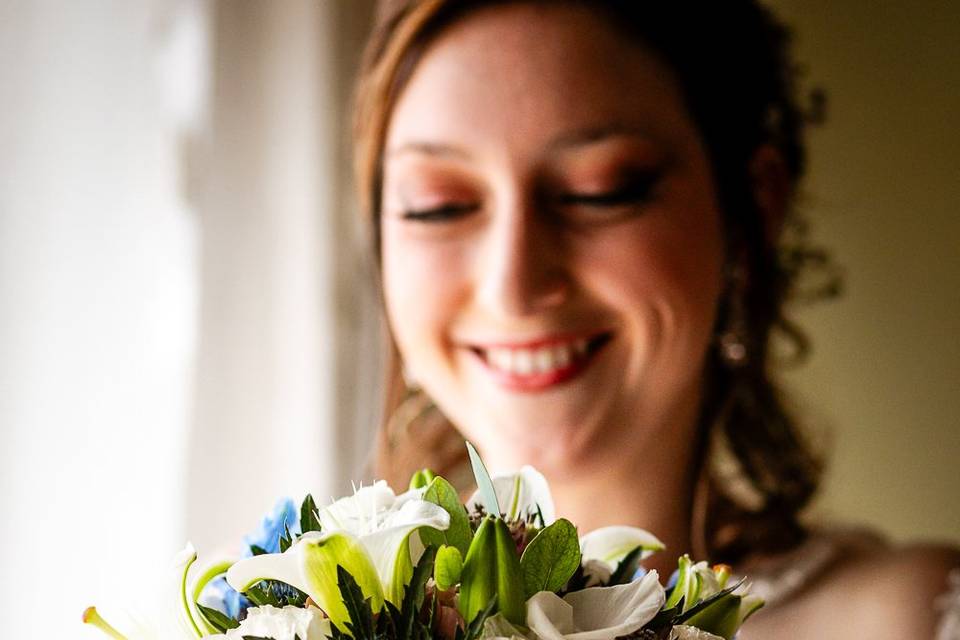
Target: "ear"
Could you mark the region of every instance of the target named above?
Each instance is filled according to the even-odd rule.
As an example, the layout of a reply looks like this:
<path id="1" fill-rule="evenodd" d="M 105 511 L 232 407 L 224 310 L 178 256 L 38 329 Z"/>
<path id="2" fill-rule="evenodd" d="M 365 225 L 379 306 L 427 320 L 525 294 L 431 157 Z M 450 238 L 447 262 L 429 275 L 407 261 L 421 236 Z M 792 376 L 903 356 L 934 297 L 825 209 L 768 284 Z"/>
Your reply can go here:
<path id="1" fill-rule="evenodd" d="M 785 161 L 780 151 L 770 144 L 764 144 L 756 150 L 749 166 L 754 199 L 763 218 L 766 240 L 769 246 L 775 246 L 780 236 L 793 192 L 793 184 Z"/>

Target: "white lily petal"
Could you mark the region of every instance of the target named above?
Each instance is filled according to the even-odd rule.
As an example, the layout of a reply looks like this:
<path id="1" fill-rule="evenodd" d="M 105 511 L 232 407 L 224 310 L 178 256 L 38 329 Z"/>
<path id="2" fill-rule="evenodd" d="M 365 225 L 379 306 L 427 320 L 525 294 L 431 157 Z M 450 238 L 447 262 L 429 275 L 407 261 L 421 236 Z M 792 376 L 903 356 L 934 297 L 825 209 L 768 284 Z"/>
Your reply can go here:
<path id="1" fill-rule="evenodd" d="M 422 500 L 411 500 L 403 504 L 400 509 L 385 517 L 379 530 L 361 537 L 361 541 L 367 550 L 380 578 L 386 600 L 399 605 L 403 596 L 403 588 L 412 573 L 412 559 L 407 539 L 413 531 L 423 526 L 444 530 L 449 526 L 449 514 L 439 506 Z"/>
<path id="2" fill-rule="evenodd" d="M 184 567 L 195 557 L 196 551 L 189 544 L 186 549 L 176 555 L 173 563 L 147 561 L 142 568 L 143 588 L 119 598 L 98 605 L 96 609 L 108 623 L 129 640 L 197 640 L 196 632 L 182 614 L 181 587 Z M 85 621 L 89 614 L 85 613 Z"/>
<path id="3" fill-rule="evenodd" d="M 380 480 L 370 486 L 357 489 L 354 495 L 345 497 L 335 501 L 329 506 L 319 509 L 319 520 L 324 531 L 346 530 L 358 535 L 372 532 L 376 527 L 376 521 L 382 514 L 394 505 L 396 497 L 385 481 Z"/>
<path id="4" fill-rule="evenodd" d="M 701 630 L 694 627 L 683 625 L 675 625 L 671 631 L 670 640 L 724 640 L 720 637 Z"/>
<path id="5" fill-rule="evenodd" d="M 612 570 L 628 554 L 637 547 L 643 548 L 640 559 L 645 559 L 655 552 L 665 548 L 664 544 L 652 534 L 645 530 L 634 527 L 618 525 L 599 528 L 590 532 L 580 538 L 581 553 L 583 560 L 595 560 L 605 563 Z"/>
<path id="6" fill-rule="evenodd" d="M 536 514 L 538 507 L 543 516 L 545 526 L 552 524 L 556 519 L 554 502 L 546 478 L 532 466 L 526 465 L 516 473 L 493 475 L 492 480 L 499 505 L 510 520 L 528 514 Z M 473 511 L 482 501 L 479 490 L 476 490 L 467 503 L 467 509 Z"/>
<path id="7" fill-rule="evenodd" d="M 583 631 L 616 629 L 615 636 L 625 635 L 641 627 L 652 619 L 661 608 L 665 601 L 665 595 L 656 571 L 650 571 L 642 579 L 621 585 L 591 588 L 568 594 L 564 599 L 573 606 L 576 626 Z"/>
<path id="8" fill-rule="evenodd" d="M 318 532 L 310 532 L 300 537 L 286 552 L 278 554 L 264 554 L 240 560 L 229 568 L 226 574 L 227 583 L 237 591 L 243 592 L 258 582 L 265 579 L 277 580 L 297 588 L 306 593 L 310 593 L 308 581 L 302 570 L 302 561 L 301 552 L 306 541 L 320 538 L 322 534 Z"/>
<path id="9" fill-rule="evenodd" d="M 364 597 L 369 599 L 374 613 L 382 609 L 384 597 L 380 578 L 363 542 L 351 533 L 344 531 L 335 531 L 327 533 L 311 532 L 300 537 L 297 542 L 282 554 L 265 554 L 242 560 L 233 565 L 227 572 L 227 582 L 235 589 L 242 592 L 263 579 L 277 580 L 291 585 L 306 593 L 342 631 L 349 618 L 338 586 L 337 565 L 341 566 L 348 571 L 362 591 Z"/>
<path id="10" fill-rule="evenodd" d="M 422 487 L 408 490 L 400 494 L 396 495 L 394 506 L 399 507 L 411 500 L 422 499 L 425 492 L 426 492 L 428 485 Z"/>
<path id="11" fill-rule="evenodd" d="M 652 619 L 664 604 L 665 596 L 656 571 L 651 571 L 640 580 L 611 587 L 594 587 L 571 593 L 561 599 L 551 592 L 541 592 L 533 596 L 527 603 L 527 624 L 542 640 L 608 640 L 634 632 Z"/>
<path id="12" fill-rule="evenodd" d="M 527 611 L 527 626 L 542 640 L 563 640 L 568 636 L 577 632 L 574 622 L 572 606 L 554 593 L 547 591 L 542 591 L 533 595 L 526 603 Z"/>

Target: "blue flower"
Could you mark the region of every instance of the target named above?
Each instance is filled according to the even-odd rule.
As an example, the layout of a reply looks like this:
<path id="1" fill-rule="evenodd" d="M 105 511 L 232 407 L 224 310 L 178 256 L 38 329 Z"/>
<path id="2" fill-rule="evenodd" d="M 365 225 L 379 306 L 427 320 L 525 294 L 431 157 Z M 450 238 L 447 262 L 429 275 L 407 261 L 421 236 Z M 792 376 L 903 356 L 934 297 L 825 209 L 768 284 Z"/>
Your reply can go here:
<path id="1" fill-rule="evenodd" d="M 285 536 L 288 529 L 293 534 L 300 534 L 299 512 L 293 500 L 289 498 L 282 498 L 275 505 L 272 511 L 263 518 L 257 530 L 243 537 L 245 548 L 242 557 L 253 557 L 251 546 L 257 546 L 269 553 L 280 553 L 279 540 L 281 536 Z"/>
<path id="2" fill-rule="evenodd" d="M 243 537 L 244 546 L 240 557 L 248 558 L 253 556 L 252 546 L 256 546 L 269 553 L 279 553 L 279 538 L 285 536 L 288 530 L 293 534 L 300 534 L 299 513 L 293 499 L 283 498 L 276 503 L 271 512 L 264 517 L 256 530 Z M 210 582 L 204 589 L 201 599 L 201 604 L 214 608 L 235 619 L 240 619 L 252 603 L 244 596 L 228 585 L 226 578 L 222 576 Z"/>
<path id="3" fill-rule="evenodd" d="M 219 611 L 234 619 L 240 619 L 241 615 L 252 604 L 249 600 L 231 587 L 226 581 L 224 575 L 213 580 L 205 586 L 200 599 L 201 604 Z"/>

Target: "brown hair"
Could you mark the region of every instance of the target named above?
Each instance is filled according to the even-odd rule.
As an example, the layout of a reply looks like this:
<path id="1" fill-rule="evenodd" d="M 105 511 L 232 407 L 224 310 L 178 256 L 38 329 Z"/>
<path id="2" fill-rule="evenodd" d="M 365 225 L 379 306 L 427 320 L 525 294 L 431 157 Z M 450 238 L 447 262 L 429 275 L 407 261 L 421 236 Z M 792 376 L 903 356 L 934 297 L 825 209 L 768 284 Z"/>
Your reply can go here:
<path id="1" fill-rule="evenodd" d="M 804 171 L 803 118 L 794 96 L 795 68 L 788 55 L 788 35 L 785 29 L 756 1 L 654 3 L 635 0 L 567 1 L 580 3 L 610 18 L 610 23 L 657 52 L 677 75 L 694 121 L 705 142 L 717 182 L 729 256 L 744 264 L 748 276 L 724 295 L 718 314 L 718 334 L 726 330 L 729 317 L 740 315 L 748 360 L 731 367 L 716 348 L 707 355 L 707 392 L 700 413 L 700 461 L 722 454 L 735 464 L 735 475 L 705 464 L 695 500 L 695 551 L 717 561 L 734 561 L 753 551 L 773 551 L 795 545 L 804 535 L 797 516 L 817 489 L 821 467 L 784 407 L 770 374 L 772 338 L 777 331 L 793 345 L 797 359 L 808 351 L 806 339 L 784 316 L 783 308 L 800 275 L 808 266 L 829 264 L 824 254 L 806 245 L 802 225 L 794 213 L 786 232 L 772 243 L 755 199 L 750 164 L 760 146 L 774 146 L 782 159 L 792 189 Z M 379 258 L 379 221 L 382 174 L 381 158 L 391 110 L 424 51 L 437 33 L 472 9 L 512 0 L 381 0 L 357 85 L 355 119 L 355 167 L 362 208 L 370 218 L 374 249 Z M 403 485 L 414 469 L 427 466 L 457 481 L 463 460 L 462 437 L 423 397 L 404 389 L 397 351 L 391 340 L 387 383 L 386 416 L 379 442 L 378 476 Z M 417 438 L 403 438 L 407 426 L 418 423 Z M 832 294 L 836 284 L 831 278 L 825 291 Z"/>

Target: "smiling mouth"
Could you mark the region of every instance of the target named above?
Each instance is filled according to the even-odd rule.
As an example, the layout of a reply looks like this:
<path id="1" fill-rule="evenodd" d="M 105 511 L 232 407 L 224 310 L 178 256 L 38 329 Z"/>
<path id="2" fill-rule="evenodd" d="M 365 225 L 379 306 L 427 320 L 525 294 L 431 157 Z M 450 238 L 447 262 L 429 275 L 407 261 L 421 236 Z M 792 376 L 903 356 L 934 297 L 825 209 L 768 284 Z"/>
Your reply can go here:
<path id="1" fill-rule="evenodd" d="M 515 391 L 540 391 L 571 379 L 583 372 L 599 352 L 612 339 L 612 333 L 606 332 L 590 337 L 550 340 L 520 345 L 501 345 L 470 348 L 500 385 Z"/>

